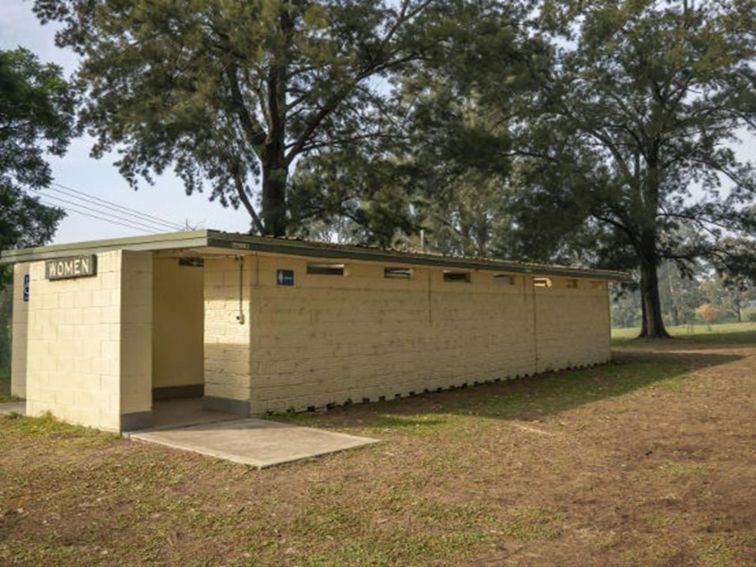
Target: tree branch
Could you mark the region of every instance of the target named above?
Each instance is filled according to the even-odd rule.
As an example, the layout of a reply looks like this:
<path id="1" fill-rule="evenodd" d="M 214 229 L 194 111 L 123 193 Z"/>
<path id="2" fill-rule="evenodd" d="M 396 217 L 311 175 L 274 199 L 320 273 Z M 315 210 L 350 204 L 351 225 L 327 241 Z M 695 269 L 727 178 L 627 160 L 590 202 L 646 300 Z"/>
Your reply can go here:
<path id="1" fill-rule="evenodd" d="M 240 179 L 238 171 L 235 171 L 233 175 L 236 190 L 240 200 L 248 212 L 259 234 L 264 234 L 264 227 L 247 194 L 245 186 L 242 180 Z"/>
<path id="2" fill-rule="evenodd" d="M 245 103 L 244 98 L 239 85 L 238 76 L 238 70 L 235 64 L 232 63 L 226 67 L 225 71 L 229 84 L 234 109 L 250 144 L 255 147 L 265 142 L 267 135 L 266 131 L 250 113 Z"/>

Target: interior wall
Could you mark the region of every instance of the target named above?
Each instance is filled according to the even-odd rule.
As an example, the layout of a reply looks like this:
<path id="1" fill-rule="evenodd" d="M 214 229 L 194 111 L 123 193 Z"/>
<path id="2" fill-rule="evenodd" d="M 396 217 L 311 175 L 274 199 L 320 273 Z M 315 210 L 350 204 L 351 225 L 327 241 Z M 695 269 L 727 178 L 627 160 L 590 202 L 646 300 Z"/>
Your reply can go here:
<path id="1" fill-rule="evenodd" d="M 253 258 L 245 256 L 237 259 L 227 257 L 205 258 L 205 278 L 204 301 L 205 316 L 204 339 L 204 370 L 205 378 L 203 403 L 206 408 L 246 415 L 250 412 L 250 366 L 251 362 L 250 333 L 251 326 L 256 324 L 250 311 L 250 294 L 253 290 L 251 273 Z"/>
<path id="2" fill-rule="evenodd" d="M 189 386 L 199 386 L 203 385 L 204 331 L 204 267 L 182 266 L 176 257 L 163 257 L 155 255 L 153 261 L 153 333 L 152 348 L 153 370 L 153 389 L 163 393 L 165 397 L 179 397 L 182 391 L 174 389 Z M 197 390 L 196 395 L 202 394 Z"/>

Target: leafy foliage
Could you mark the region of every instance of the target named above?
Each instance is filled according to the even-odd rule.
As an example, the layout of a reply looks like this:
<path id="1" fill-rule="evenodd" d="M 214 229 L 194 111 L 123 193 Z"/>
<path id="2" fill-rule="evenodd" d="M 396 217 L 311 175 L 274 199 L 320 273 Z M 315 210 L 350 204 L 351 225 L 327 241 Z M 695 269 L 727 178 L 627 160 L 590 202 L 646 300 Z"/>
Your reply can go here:
<path id="1" fill-rule="evenodd" d="M 513 154 L 509 123 L 514 112 L 502 113 L 492 102 L 514 99 L 533 81 L 530 71 L 542 63 L 543 42 L 522 26 L 528 7 L 523 3 L 481 2 L 456 4 L 452 13 L 426 33 L 435 40 L 422 59 L 412 62 L 393 78 L 392 121 L 381 137 L 372 139 L 355 150 L 325 152 L 314 159 L 305 159 L 293 182 L 292 198 L 299 203 L 318 204 L 317 226 L 333 225 L 341 238 L 407 247 L 419 246 L 418 233 L 423 230 L 432 249 L 449 254 L 487 255 L 507 253 L 505 229 L 508 220 L 506 195 L 501 191 L 509 173 Z M 310 221 L 306 215 L 296 213 L 298 233 L 308 234 Z M 483 85 L 496 80 L 498 92 L 484 91 Z M 494 58 L 501 66 L 495 70 L 485 62 Z"/>
<path id="2" fill-rule="evenodd" d="M 21 48 L 10 51 L 0 51 L 0 249 L 40 245 L 50 240 L 64 214 L 61 209 L 45 206 L 29 191 L 45 187 L 51 182 L 50 168 L 44 157 L 45 152 L 59 156 L 64 154 L 73 133 L 72 126 L 74 118 L 75 96 L 63 78 L 59 67 L 49 64 L 41 64 L 35 56 L 27 50 Z"/>
<path id="3" fill-rule="evenodd" d="M 537 190 L 521 192 L 524 217 L 520 225 L 528 232 L 533 211 L 566 221 L 541 227 L 545 242 L 559 243 L 559 232 L 586 231 L 604 245 L 598 249 L 615 267 L 640 268 L 645 336 L 665 336 L 661 317 L 656 269 L 662 259 L 672 259 L 683 265 L 701 256 L 726 255 L 729 250 L 719 244 L 725 230 L 753 230 L 753 219 L 744 206 L 753 202 L 756 185 L 752 164 L 738 162 L 732 147 L 739 129 L 753 129 L 756 106 L 753 34 L 748 32 L 756 21 L 752 2 L 702 3 L 697 7 L 648 1 L 592 3 L 580 9 L 580 26 L 566 25 L 559 31 L 578 46 L 557 50 L 554 73 L 539 92 L 538 116 L 531 121 L 533 150 L 542 156 L 525 161 L 520 172 L 526 185 Z"/>
<path id="4" fill-rule="evenodd" d="M 445 11 L 446 1 L 404 0 L 398 2 L 343 0 L 212 0 L 202 1 L 146 0 L 111 2 L 71 0 L 36 0 L 35 9 L 42 22 L 57 20 L 66 25 L 56 38 L 59 45 L 74 47 L 83 58 L 77 77 L 89 95 L 81 119 L 98 141 L 93 151 L 96 157 L 117 147 L 122 153 L 119 170 L 133 184 L 173 166 L 191 194 L 210 184 L 211 197 L 226 205 L 245 205 L 259 231 L 279 236 L 286 231 L 288 177 L 298 158 L 330 148 L 345 149 L 358 142 L 382 137 L 387 120 L 388 95 L 382 85 L 386 78 L 419 57 L 427 47 L 425 30 Z M 262 190 L 262 219 L 258 218 L 249 197 L 258 183 Z"/>
<path id="5" fill-rule="evenodd" d="M 661 316 L 657 267 L 664 259 L 675 261 L 684 272 L 697 258 L 732 257 L 732 248 L 722 240 L 727 233 L 752 233 L 755 225 L 751 207 L 756 193 L 756 180 L 752 164 L 739 162 L 732 148 L 738 133 L 756 128 L 756 74 L 754 70 L 756 13 L 753 2 L 731 1 L 693 5 L 647 0 L 640 2 L 542 2 L 525 48 L 514 58 L 500 57 L 488 52 L 494 36 L 483 35 L 474 45 L 481 57 L 473 72 L 452 68 L 440 89 L 450 81 L 464 91 L 465 99 L 485 117 L 482 129 L 503 142 L 498 159 L 512 163 L 509 172 L 500 183 L 499 190 L 511 219 L 507 250 L 517 256 L 536 260 L 567 261 L 631 270 L 639 273 L 644 317 L 643 336 L 666 336 Z M 753 263 L 753 250 L 741 256 L 740 263 Z M 516 73 L 511 61 L 522 61 L 523 73 Z"/>
<path id="6" fill-rule="evenodd" d="M 702 305 L 699 309 L 699 313 L 701 318 L 709 325 L 715 321 L 717 317 L 717 311 L 715 307 L 708 303 Z"/>
<path id="7" fill-rule="evenodd" d="M 361 147 L 346 149 L 336 149 L 311 156 L 302 161 L 292 179 L 290 206 L 294 233 L 301 236 L 328 240 L 334 237 L 345 241 L 379 245 L 385 247 L 407 245 L 410 235 L 420 229 L 412 212 L 417 204 L 417 197 L 411 187 L 415 174 L 411 162 L 399 158 L 399 152 L 377 155 L 373 148 Z M 400 141 L 391 142 L 392 147 L 400 146 Z"/>

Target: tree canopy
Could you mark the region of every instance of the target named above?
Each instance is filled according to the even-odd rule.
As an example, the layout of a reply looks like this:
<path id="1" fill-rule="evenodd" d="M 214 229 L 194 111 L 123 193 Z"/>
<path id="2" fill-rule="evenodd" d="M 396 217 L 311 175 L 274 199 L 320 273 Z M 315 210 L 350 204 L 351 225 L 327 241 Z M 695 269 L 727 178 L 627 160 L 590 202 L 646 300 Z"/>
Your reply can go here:
<path id="1" fill-rule="evenodd" d="M 684 264 L 700 257 L 725 257 L 735 251 L 723 245 L 723 237 L 732 232 L 752 233 L 755 221 L 749 205 L 753 203 L 756 187 L 753 164 L 739 161 L 733 148 L 739 134 L 756 128 L 756 73 L 754 68 L 756 16 L 753 2 L 675 3 L 648 0 L 641 2 L 606 1 L 586 3 L 544 2 L 538 28 L 551 45 L 550 64 L 533 68 L 534 87 L 526 93 L 525 103 L 514 107 L 512 99 L 496 101 L 496 96 L 510 81 L 503 67 L 500 81 L 492 70 L 487 75 L 482 101 L 491 101 L 502 117 L 519 113 L 509 124 L 517 139 L 507 207 L 513 219 L 512 249 L 516 255 L 549 260 L 577 246 L 589 263 L 640 271 L 644 336 L 666 336 L 660 310 L 657 267 L 664 258 Z M 499 62 L 488 59 L 494 70 Z"/>
<path id="2" fill-rule="evenodd" d="M 189 193 L 210 187 L 210 198 L 249 210 L 254 230 L 266 234 L 332 235 L 385 245 L 415 246 L 422 230 L 435 250 L 455 254 L 495 255 L 632 270 L 639 277 L 644 337 L 666 337 L 661 311 L 658 266 L 673 261 L 684 276 L 698 259 L 712 260 L 724 272 L 753 273 L 754 256 L 750 240 L 756 227 L 754 166 L 736 155 L 738 136 L 756 133 L 756 4 L 751 0 L 708 2 L 653 0 L 543 0 L 518 2 L 435 0 L 129 0 L 34 0 L 40 20 L 62 22 L 57 44 L 74 48 L 82 57 L 76 80 L 87 96 L 80 121 L 96 139 L 95 157 L 114 149 L 120 152 L 119 169 L 134 186 L 173 166 Z M 259 216 L 252 198 L 257 187 L 262 191 Z"/>
<path id="3" fill-rule="evenodd" d="M 388 119 L 385 80 L 433 45 L 424 41 L 430 28 L 447 7 L 442 0 L 363 1 L 359 0 L 208 0 L 201 2 L 154 0 L 111 2 L 71 0 L 35 0 L 35 10 L 43 22 L 57 20 L 66 26 L 57 34 L 58 45 L 73 47 L 83 58 L 76 78 L 88 94 L 80 120 L 96 138 L 95 157 L 115 148 L 122 153 L 117 165 L 132 185 L 172 166 L 184 181 L 188 194 L 210 185 L 211 198 L 235 206 L 243 204 L 253 218 L 255 231 L 273 235 L 285 234 L 288 220 L 287 194 L 290 171 L 300 157 L 329 148 L 348 148 L 352 143 L 382 138 Z M 259 182 L 262 195 L 261 216 L 256 212 L 250 195 Z"/>
<path id="4" fill-rule="evenodd" d="M 425 33 L 436 42 L 418 59 L 410 62 L 392 77 L 391 119 L 382 136 L 348 148 L 331 148 L 302 160 L 292 180 L 292 229 L 307 236 L 313 219 L 315 227 L 334 226 L 343 237 L 376 244 L 415 247 L 419 245 L 418 233 L 425 231 L 428 244 L 438 252 L 482 256 L 506 253 L 505 229 L 510 220 L 502 191 L 511 169 L 512 145 L 509 120 L 516 114 L 513 103 L 524 104 L 524 91 L 533 84 L 532 70 L 546 63 L 547 47 L 540 38 L 529 33 L 526 3 L 461 2 L 448 12 L 446 22 L 439 23 Z M 512 105 L 505 115 L 495 103 Z M 494 80 L 497 92 L 484 86 Z"/>
<path id="5" fill-rule="evenodd" d="M 50 240 L 65 213 L 60 209 L 46 206 L 33 194 L 33 190 L 47 187 L 52 179 L 49 165 L 45 160 L 45 154 L 64 155 L 73 132 L 75 96 L 64 79 L 60 68 L 50 64 L 43 64 L 29 51 L 20 48 L 12 51 L 0 51 L 0 249 L 40 245 Z"/>

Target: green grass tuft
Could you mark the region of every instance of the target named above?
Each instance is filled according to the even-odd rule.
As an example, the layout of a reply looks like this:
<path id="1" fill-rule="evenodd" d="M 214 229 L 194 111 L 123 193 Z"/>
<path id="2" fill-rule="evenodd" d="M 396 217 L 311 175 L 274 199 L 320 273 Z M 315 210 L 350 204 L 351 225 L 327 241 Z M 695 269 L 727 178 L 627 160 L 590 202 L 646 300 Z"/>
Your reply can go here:
<path id="1" fill-rule="evenodd" d="M 702 475 L 706 473 L 706 467 L 699 463 L 671 462 L 660 464 L 655 470 L 657 472 L 666 475 L 677 476 Z"/>
<path id="2" fill-rule="evenodd" d="M 647 514 L 644 518 L 649 525 L 655 529 L 659 529 L 668 528 L 676 522 L 677 518 L 671 515 L 660 513 L 650 513 L 652 514 Z"/>
<path id="3" fill-rule="evenodd" d="M 684 325 L 667 327 L 667 330 L 673 338 L 683 339 L 699 343 L 712 345 L 721 345 L 728 342 L 728 346 L 753 345 L 756 341 L 756 322 L 744 322 L 740 323 L 733 323 L 713 324 L 709 330 L 705 325 L 696 325 L 689 327 Z M 640 330 L 639 326 L 631 328 L 613 328 L 611 334 L 613 346 L 641 345 L 645 343 L 653 345 L 659 342 L 655 340 L 637 339 Z"/>
<path id="4" fill-rule="evenodd" d="M 520 507 L 509 510 L 509 519 L 504 523 L 503 528 L 505 534 L 521 542 L 556 539 L 561 533 L 561 525 L 565 518 L 565 514 L 557 510 L 544 507 Z"/>
<path id="5" fill-rule="evenodd" d="M 0 418 L 0 434 L 13 434 L 27 436 L 38 436 L 67 441 L 74 444 L 88 444 L 105 442 L 118 436 L 114 434 L 105 433 L 96 429 L 68 424 L 57 419 L 48 412 L 41 417 L 24 417 L 14 412 L 4 418 Z"/>
<path id="6" fill-rule="evenodd" d="M 696 542 L 696 547 L 701 565 L 712 566 L 727 566 L 736 565 L 740 566 L 753 565 L 753 563 L 744 561 L 745 550 L 752 552 L 756 549 L 756 534 L 747 535 L 739 534 L 723 535 L 713 535 L 700 536 Z"/>

